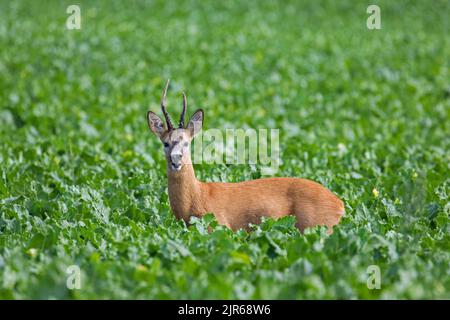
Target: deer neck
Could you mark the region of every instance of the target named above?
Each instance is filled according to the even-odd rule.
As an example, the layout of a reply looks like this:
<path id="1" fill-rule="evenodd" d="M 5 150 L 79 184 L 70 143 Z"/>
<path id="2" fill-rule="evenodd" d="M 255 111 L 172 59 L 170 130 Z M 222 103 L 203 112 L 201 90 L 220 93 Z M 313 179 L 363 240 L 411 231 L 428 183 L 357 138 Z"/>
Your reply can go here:
<path id="1" fill-rule="evenodd" d="M 196 179 L 194 170 L 190 158 L 189 161 L 183 165 L 180 171 L 173 171 L 168 163 L 167 168 L 169 198 L 171 207 L 173 212 L 178 219 L 184 219 L 187 223 L 192 215 L 199 216 L 202 211 L 201 190 L 201 182 Z"/>

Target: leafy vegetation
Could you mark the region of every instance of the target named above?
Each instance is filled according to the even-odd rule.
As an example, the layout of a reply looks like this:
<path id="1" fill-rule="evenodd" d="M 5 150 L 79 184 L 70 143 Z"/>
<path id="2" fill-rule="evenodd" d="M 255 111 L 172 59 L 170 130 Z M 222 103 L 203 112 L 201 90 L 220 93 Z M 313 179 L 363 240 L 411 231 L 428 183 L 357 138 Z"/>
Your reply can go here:
<path id="1" fill-rule="evenodd" d="M 450 46 L 449 1 L 375 1 L 381 8 L 382 30 L 367 30 L 366 1 L 291 1 L 278 4 L 270 1 L 190 1 L 164 1 L 77 1 L 81 9 L 81 30 L 66 30 L 67 2 L 2 1 L 0 9 L 0 299 L 41 298 L 129 298 L 152 299 L 255 298 L 316 299 L 450 298 L 449 169 Z M 218 225 L 210 215 L 188 227 L 173 217 L 168 203 L 165 161 L 160 143 L 149 133 L 144 115 L 149 108 L 159 112 L 158 101 L 166 78 L 173 79 L 168 108 L 175 116 L 181 105 L 181 90 L 187 90 L 191 112 L 197 107 L 205 108 L 205 128 L 280 128 L 281 163 L 277 176 L 305 177 L 320 182 L 338 194 L 346 203 L 347 215 L 330 237 L 319 227 L 301 235 L 295 228 L 293 219 L 266 220 L 252 232 L 232 232 Z M 260 177 L 260 166 L 196 164 L 197 177 L 207 181 L 239 181 Z M 67 266 L 79 265 L 81 272 L 81 290 L 67 289 Z M 369 265 L 378 265 L 381 271 L 381 289 L 370 290 L 366 285 Z"/>

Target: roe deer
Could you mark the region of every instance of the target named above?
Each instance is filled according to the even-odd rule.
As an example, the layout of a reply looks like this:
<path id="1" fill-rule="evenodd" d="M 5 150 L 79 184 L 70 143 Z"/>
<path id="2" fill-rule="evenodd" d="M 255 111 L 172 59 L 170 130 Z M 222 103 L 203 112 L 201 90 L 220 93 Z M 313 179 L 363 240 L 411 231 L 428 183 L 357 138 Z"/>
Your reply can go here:
<path id="1" fill-rule="evenodd" d="M 319 225 L 328 226 L 328 232 L 332 233 L 332 227 L 337 224 L 345 212 L 343 202 L 329 190 L 318 183 L 306 179 L 283 177 L 265 178 L 235 183 L 227 183 L 217 182 L 205 183 L 196 179 L 190 156 L 190 145 L 193 138 L 202 129 L 204 114 L 202 109 L 197 110 L 186 125 L 184 120 L 187 106 L 186 96 L 183 92 L 183 107 L 177 129 L 174 127 L 169 115 L 166 110 L 166 95 L 169 84 L 168 79 L 161 98 L 161 108 L 166 121 L 166 125 L 153 111 L 148 111 L 147 118 L 149 128 L 163 143 L 167 164 L 168 190 L 171 209 L 177 218 L 189 223 L 190 216 L 200 217 L 207 213 L 213 213 L 219 223 L 235 230 L 242 228 L 249 229 L 249 223 L 258 224 L 263 216 L 274 218 L 278 218 L 288 215 L 295 215 L 297 220 L 296 225 L 302 233 L 305 228 Z"/>

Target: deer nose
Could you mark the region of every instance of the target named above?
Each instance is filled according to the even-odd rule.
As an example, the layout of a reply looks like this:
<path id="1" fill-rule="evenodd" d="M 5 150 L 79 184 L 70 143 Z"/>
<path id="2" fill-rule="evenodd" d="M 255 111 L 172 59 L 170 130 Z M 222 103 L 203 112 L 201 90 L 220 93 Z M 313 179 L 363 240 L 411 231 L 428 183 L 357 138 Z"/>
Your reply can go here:
<path id="1" fill-rule="evenodd" d="M 174 164 L 180 163 L 182 158 L 182 154 L 180 153 L 172 153 L 171 156 L 172 163 L 176 163 Z"/>

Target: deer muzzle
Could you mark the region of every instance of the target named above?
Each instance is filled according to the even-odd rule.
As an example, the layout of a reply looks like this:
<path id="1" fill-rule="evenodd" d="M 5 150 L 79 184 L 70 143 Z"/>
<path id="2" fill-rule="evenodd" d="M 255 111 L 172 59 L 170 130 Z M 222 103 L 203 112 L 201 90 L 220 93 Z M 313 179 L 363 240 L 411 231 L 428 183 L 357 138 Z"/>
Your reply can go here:
<path id="1" fill-rule="evenodd" d="M 181 169 L 182 163 L 182 153 L 180 152 L 172 152 L 170 158 L 171 162 L 171 166 L 173 170 L 178 171 Z"/>

